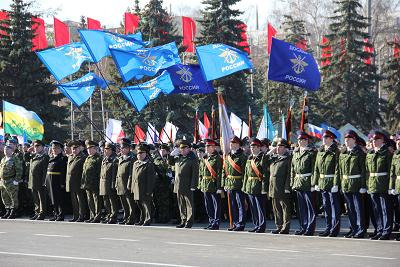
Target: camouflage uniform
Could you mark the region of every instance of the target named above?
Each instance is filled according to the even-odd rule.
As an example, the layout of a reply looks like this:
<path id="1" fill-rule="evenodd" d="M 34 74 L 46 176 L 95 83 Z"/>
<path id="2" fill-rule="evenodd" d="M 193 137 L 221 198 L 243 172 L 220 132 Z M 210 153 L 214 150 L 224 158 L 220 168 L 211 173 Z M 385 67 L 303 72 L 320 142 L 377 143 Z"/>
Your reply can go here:
<path id="1" fill-rule="evenodd" d="M 18 208 L 18 183 L 20 182 L 22 174 L 22 165 L 19 159 L 14 155 L 9 158 L 5 157 L 1 160 L 0 165 L 0 184 L 2 199 L 6 209 L 9 210 L 14 210 Z"/>
<path id="2" fill-rule="evenodd" d="M 167 162 L 159 156 L 154 159 L 154 163 L 157 175 L 157 178 L 155 184 L 154 193 L 155 215 L 156 222 L 161 223 L 167 223 L 169 220 L 170 205 L 169 190 L 170 180 L 169 175 L 172 175 L 170 168 Z"/>

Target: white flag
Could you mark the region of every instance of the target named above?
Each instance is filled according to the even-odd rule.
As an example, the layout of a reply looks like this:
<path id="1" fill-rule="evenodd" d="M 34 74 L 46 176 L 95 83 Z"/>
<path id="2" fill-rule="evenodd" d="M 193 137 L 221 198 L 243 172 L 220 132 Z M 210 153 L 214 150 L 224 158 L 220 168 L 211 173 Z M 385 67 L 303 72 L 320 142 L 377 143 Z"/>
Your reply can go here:
<path id="1" fill-rule="evenodd" d="M 220 127 L 221 137 L 220 143 L 223 154 L 228 154 L 230 150 L 230 141 L 234 136 L 229 120 L 228 114 L 226 108 L 226 106 L 221 93 L 218 93 L 219 116 Z"/>
<path id="2" fill-rule="evenodd" d="M 176 138 L 177 130 L 178 132 L 179 128 L 173 124 L 167 121 L 163 129 L 161 130 L 160 135 L 160 141 L 163 143 L 175 142 Z"/>
<path id="3" fill-rule="evenodd" d="M 106 135 L 112 142 L 117 143 L 121 132 L 122 130 L 122 121 L 117 120 L 113 119 L 108 119 L 108 121 L 106 131 Z"/>
<path id="4" fill-rule="evenodd" d="M 156 129 L 152 124 L 148 123 L 148 126 L 146 136 L 146 143 L 149 144 L 154 144 L 158 142 L 158 133 Z"/>
<path id="5" fill-rule="evenodd" d="M 199 120 L 198 119 L 199 130 L 198 128 L 200 139 L 202 140 L 206 139 L 208 134 L 208 130 L 203 123 Z"/>

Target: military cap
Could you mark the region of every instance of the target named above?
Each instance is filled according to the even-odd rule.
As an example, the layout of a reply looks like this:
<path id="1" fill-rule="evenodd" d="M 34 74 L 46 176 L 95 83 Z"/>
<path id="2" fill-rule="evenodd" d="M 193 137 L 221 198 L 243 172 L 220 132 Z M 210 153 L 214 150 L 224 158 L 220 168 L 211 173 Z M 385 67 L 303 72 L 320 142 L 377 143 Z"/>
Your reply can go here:
<path id="1" fill-rule="evenodd" d="M 191 146 L 193 149 L 198 149 L 199 148 L 197 144 L 196 143 L 192 143 Z"/>
<path id="2" fill-rule="evenodd" d="M 138 153 L 142 152 L 149 153 L 149 147 L 148 145 L 144 143 L 141 143 L 137 145 L 137 151 Z"/>
<path id="3" fill-rule="evenodd" d="M 115 145 L 113 143 L 109 142 L 105 142 L 104 149 L 110 149 L 115 150 Z"/>
<path id="4" fill-rule="evenodd" d="M 358 136 L 356 138 L 356 144 L 363 147 L 367 147 L 365 146 L 367 145 L 365 140 L 362 138 Z"/>
<path id="5" fill-rule="evenodd" d="M 230 143 L 235 143 L 241 145 L 242 145 L 242 141 L 237 136 L 233 136 L 235 137 L 231 138 Z"/>
<path id="6" fill-rule="evenodd" d="M 207 139 L 205 145 L 206 146 L 216 146 L 217 144 L 214 140 L 210 139 Z"/>
<path id="7" fill-rule="evenodd" d="M 64 146 L 63 143 L 60 142 L 56 140 L 52 140 L 50 143 L 50 146 L 54 145 L 52 144 L 59 146 L 61 148 L 65 147 Z"/>
<path id="8" fill-rule="evenodd" d="M 287 140 L 283 139 L 284 138 L 279 138 L 276 142 L 276 146 L 281 146 L 288 147 L 288 143 Z"/>
<path id="9" fill-rule="evenodd" d="M 45 144 L 40 140 L 34 140 L 33 145 L 35 146 L 39 145 L 40 146 L 44 146 Z"/>
<path id="10" fill-rule="evenodd" d="M 298 134 L 297 138 L 300 140 L 303 139 L 309 139 L 311 138 L 310 135 L 309 135 L 305 132 L 304 131 L 300 131 Z"/>
<path id="11" fill-rule="evenodd" d="M 170 146 L 168 144 L 164 143 L 162 143 L 159 147 L 160 149 L 164 149 L 165 150 L 170 151 Z"/>
<path id="12" fill-rule="evenodd" d="M 132 145 L 132 143 L 130 139 L 126 138 L 122 138 L 120 142 L 121 147 L 128 147 Z"/>
<path id="13" fill-rule="evenodd" d="M 85 142 L 86 148 L 89 148 L 98 146 L 99 145 L 95 142 L 91 140 L 86 140 Z"/>
<path id="14" fill-rule="evenodd" d="M 76 141 L 71 141 L 70 143 L 70 147 L 74 148 L 72 147 L 78 147 L 82 145 L 80 141 L 74 140 Z"/>
<path id="15" fill-rule="evenodd" d="M 103 140 L 102 140 L 98 143 L 99 147 L 104 147 L 106 142 Z"/>
<path id="16" fill-rule="evenodd" d="M 198 142 L 197 145 L 199 149 L 201 148 L 205 148 L 205 143 L 203 142 Z"/>
<path id="17" fill-rule="evenodd" d="M 250 142 L 250 146 L 257 146 L 261 147 L 262 145 L 261 141 L 260 140 L 256 138 L 252 138 Z"/>
<path id="18" fill-rule="evenodd" d="M 267 138 L 262 138 L 264 139 L 260 140 L 262 144 L 262 146 L 267 146 L 268 147 L 271 143 L 269 139 Z"/>
<path id="19" fill-rule="evenodd" d="M 348 130 L 346 133 L 344 138 L 352 138 L 356 140 L 358 136 L 358 135 L 355 131 L 351 130 Z"/>
<path id="20" fill-rule="evenodd" d="M 390 139 L 389 139 L 387 143 L 389 147 L 393 147 L 391 148 L 396 149 L 396 142 L 394 140 Z"/>
<path id="21" fill-rule="evenodd" d="M 374 131 L 372 137 L 373 140 L 381 139 L 386 140 L 387 138 L 385 134 L 380 131 Z"/>
<path id="22" fill-rule="evenodd" d="M 188 147 L 190 146 L 188 142 L 185 140 L 181 140 L 179 146 L 179 148 L 183 148 Z"/>
<path id="23" fill-rule="evenodd" d="M 329 130 L 325 130 L 323 134 L 323 137 L 332 138 L 332 139 L 336 139 L 337 137 L 333 132 Z"/>

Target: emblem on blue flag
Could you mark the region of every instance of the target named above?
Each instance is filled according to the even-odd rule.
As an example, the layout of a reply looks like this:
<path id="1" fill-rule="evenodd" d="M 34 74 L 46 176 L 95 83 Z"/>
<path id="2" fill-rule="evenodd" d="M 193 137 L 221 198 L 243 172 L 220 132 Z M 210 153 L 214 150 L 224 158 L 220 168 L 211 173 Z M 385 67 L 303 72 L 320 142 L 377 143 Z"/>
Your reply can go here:
<path id="1" fill-rule="evenodd" d="M 108 81 L 107 82 L 102 79 L 93 73 L 89 73 L 84 76 L 76 80 L 69 82 L 61 84 L 58 87 L 61 92 L 75 105 L 79 107 L 83 104 L 90 98 L 94 91 L 96 86 L 101 87 L 99 88 L 105 89 L 107 85 Z"/>
<path id="2" fill-rule="evenodd" d="M 213 87 L 212 82 L 205 80 L 199 65 L 191 65 L 177 64 L 166 69 L 170 75 L 172 82 L 176 89 L 170 94 L 177 94 L 181 93 L 190 94 L 206 94 L 215 92 Z"/>
<path id="3" fill-rule="evenodd" d="M 58 81 L 62 80 L 63 78 L 76 72 L 79 70 L 83 62 L 87 61 L 89 62 L 93 62 L 92 58 L 89 52 L 86 47 L 83 43 L 72 43 L 66 45 L 41 51 L 36 53 L 39 58 L 48 69 Z"/>
<path id="4" fill-rule="evenodd" d="M 268 71 L 268 79 L 271 80 L 290 84 L 313 91 L 319 90 L 321 78 L 319 70 L 316 62 L 312 55 L 306 52 L 292 44 L 273 38 Z"/>
<path id="5" fill-rule="evenodd" d="M 169 73 L 166 71 L 162 71 L 161 75 L 145 83 L 138 85 L 122 88 L 121 87 L 121 91 L 126 100 L 139 112 L 148 104 L 150 100 L 156 99 L 160 93 L 166 94 L 170 94 L 174 90 L 174 86 L 172 82 Z"/>
<path id="6" fill-rule="evenodd" d="M 230 46 L 223 44 L 210 44 L 207 45 L 196 47 L 196 51 L 202 71 L 207 81 L 214 80 L 234 73 L 242 70 L 254 68 L 253 67 L 252 63 L 246 52 L 240 50 Z"/>

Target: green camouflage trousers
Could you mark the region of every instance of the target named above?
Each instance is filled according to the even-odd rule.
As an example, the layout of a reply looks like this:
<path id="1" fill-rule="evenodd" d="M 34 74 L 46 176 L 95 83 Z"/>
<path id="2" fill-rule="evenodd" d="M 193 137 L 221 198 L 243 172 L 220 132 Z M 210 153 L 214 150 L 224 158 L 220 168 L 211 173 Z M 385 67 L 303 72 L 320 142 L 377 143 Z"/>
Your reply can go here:
<path id="1" fill-rule="evenodd" d="M 0 190 L 2 199 L 6 209 L 17 209 L 18 207 L 18 185 L 14 185 L 11 181 L 11 183 L 4 183 Z"/>

